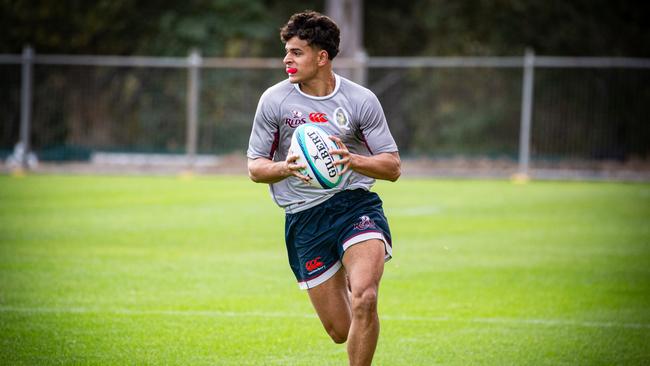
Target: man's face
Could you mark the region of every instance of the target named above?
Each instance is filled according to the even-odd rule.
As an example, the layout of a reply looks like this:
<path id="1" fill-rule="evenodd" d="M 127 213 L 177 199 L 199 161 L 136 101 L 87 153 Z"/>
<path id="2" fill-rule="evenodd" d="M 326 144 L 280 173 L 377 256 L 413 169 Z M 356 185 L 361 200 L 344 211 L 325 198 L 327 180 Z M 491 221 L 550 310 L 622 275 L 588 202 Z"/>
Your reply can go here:
<path id="1" fill-rule="evenodd" d="M 286 54 L 283 60 L 291 83 L 299 83 L 307 81 L 315 77 L 318 71 L 319 62 L 322 62 L 323 57 L 327 58 L 327 52 L 308 45 L 307 41 L 301 39 L 296 36 L 287 41 L 285 46 Z"/>

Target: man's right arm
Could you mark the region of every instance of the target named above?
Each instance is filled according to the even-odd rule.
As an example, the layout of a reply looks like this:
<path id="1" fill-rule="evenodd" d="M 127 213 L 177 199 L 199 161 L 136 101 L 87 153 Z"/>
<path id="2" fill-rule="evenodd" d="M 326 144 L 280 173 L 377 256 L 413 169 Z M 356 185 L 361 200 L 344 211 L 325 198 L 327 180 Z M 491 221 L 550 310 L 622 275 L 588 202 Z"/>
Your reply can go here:
<path id="1" fill-rule="evenodd" d="M 287 165 L 285 161 L 274 162 L 272 160 L 260 157 L 255 159 L 248 159 L 248 174 L 251 180 L 257 183 L 275 183 L 284 179 L 289 176 Z"/>
<path id="2" fill-rule="evenodd" d="M 299 155 L 289 154 L 284 161 L 276 161 L 272 160 L 278 146 L 278 142 L 280 131 L 279 116 L 277 103 L 272 98 L 276 95 L 269 92 L 273 89 L 268 89 L 260 98 L 255 115 L 247 152 L 248 160 L 248 173 L 251 180 L 258 183 L 266 183 L 270 184 L 278 182 L 291 176 L 295 176 L 307 183 L 309 178 L 298 172 L 306 167 L 301 164 L 296 164 Z"/>
<path id="3" fill-rule="evenodd" d="M 298 159 L 298 155 L 289 155 L 285 161 L 273 161 L 269 159 L 261 157 L 254 159 L 248 159 L 248 174 L 251 180 L 257 183 L 276 183 L 292 175 L 297 177 L 307 183 L 309 178 L 301 174 L 299 170 L 306 167 L 303 165 L 294 163 Z"/>

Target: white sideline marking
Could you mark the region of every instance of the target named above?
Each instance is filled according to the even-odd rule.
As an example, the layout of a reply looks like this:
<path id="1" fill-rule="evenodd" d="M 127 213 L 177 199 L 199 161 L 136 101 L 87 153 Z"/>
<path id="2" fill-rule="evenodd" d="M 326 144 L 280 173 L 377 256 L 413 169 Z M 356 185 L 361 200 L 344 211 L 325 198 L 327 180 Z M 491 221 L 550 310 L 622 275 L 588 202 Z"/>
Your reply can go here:
<path id="1" fill-rule="evenodd" d="M 235 318 L 250 317 L 273 318 L 298 318 L 317 319 L 316 314 L 308 314 L 273 312 L 242 312 L 220 311 L 178 310 L 140 310 L 118 309 L 98 309 L 79 307 L 60 308 L 40 307 L 31 308 L 6 306 L 0 306 L 0 313 L 31 313 L 94 314 L 135 315 L 155 315 L 188 316 L 224 317 Z M 402 316 L 380 315 L 380 320 L 397 321 L 449 322 L 468 323 L 501 324 L 555 326 L 570 326 L 596 328 L 617 328 L 650 329 L 650 323 L 630 323 L 568 320 L 564 319 L 537 319 L 515 318 L 480 318 L 458 319 L 446 317 Z"/>
<path id="2" fill-rule="evenodd" d="M 506 324 L 521 325 L 523 324 L 549 326 L 570 326 L 600 328 L 610 328 L 614 327 L 640 329 L 650 329 L 650 324 L 646 323 L 625 323 L 613 322 L 591 321 L 582 321 L 562 319 L 537 319 L 515 318 L 479 318 L 457 319 L 446 317 L 430 317 L 408 316 L 380 316 L 380 319 L 392 320 L 415 321 L 450 322 L 484 323 L 491 324 Z"/>

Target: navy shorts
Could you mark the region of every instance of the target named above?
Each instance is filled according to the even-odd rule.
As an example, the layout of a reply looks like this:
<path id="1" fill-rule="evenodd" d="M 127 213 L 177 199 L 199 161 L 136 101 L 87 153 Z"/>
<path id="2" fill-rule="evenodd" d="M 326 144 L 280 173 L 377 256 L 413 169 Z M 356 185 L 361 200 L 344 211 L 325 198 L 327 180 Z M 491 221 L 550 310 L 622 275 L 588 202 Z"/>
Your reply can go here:
<path id="1" fill-rule="evenodd" d="M 290 266 L 294 273 L 301 289 L 307 289 L 312 288 L 324 282 L 335 274 L 342 265 L 342 258 L 346 249 L 355 244 L 371 239 L 381 239 L 385 245 L 385 259 L 389 260 L 392 256 L 392 247 L 390 231 L 387 220 L 383 212 L 381 200 L 377 194 L 363 189 L 341 191 L 326 201 L 312 208 L 293 214 L 286 214 L 285 227 L 285 238 Z"/>

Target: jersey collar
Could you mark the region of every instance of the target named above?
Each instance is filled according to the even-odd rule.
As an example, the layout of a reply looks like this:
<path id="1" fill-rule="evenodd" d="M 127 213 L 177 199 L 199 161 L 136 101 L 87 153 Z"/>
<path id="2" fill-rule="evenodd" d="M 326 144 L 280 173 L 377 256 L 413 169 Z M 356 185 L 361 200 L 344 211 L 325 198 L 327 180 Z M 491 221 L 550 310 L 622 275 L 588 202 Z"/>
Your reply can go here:
<path id="1" fill-rule="evenodd" d="M 338 91 L 340 87 L 341 81 L 339 75 L 335 74 L 334 73 L 335 79 L 335 87 L 333 91 L 329 95 L 323 96 L 315 96 L 304 93 L 300 88 L 298 83 L 294 84 L 294 87 L 301 95 L 310 99 L 317 100 L 325 100 L 330 98 L 334 96 Z"/>

